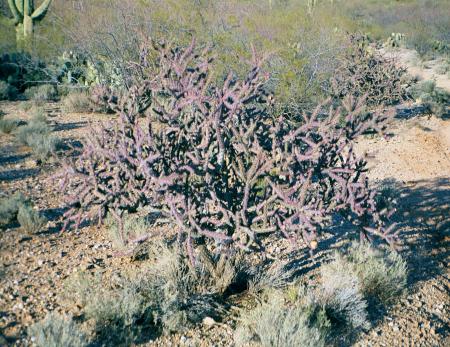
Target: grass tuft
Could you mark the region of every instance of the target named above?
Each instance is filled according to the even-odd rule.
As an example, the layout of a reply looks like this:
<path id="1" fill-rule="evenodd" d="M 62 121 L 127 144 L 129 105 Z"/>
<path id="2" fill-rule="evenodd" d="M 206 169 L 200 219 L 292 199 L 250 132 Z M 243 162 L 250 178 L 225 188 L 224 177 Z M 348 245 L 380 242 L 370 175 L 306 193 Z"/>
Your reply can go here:
<path id="1" fill-rule="evenodd" d="M 43 320 L 33 325 L 28 329 L 28 333 L 32 338 L 32 340 L 37 347 L 83 347 L 88 345 L 88 339 L 71 318 L 65 318 L 57 314 L 51 313 Z"/>
<path id="2" fill-rule="evenodd" d="M 51 134 L 52 130 L 50 126 L 47 124 L 46 115 L 41 109 L 37 109 L 32 119 L 27 125 L 19 127 L 17 131 L 17 138 L 20 143 L 31 148 L 34 156 L 41 162 L 45 162 L 49 160 L 56 151 L 60 143 L 58 138 Z"/>
<path id="3" fill-rule="evenodd" d="M 28 233 L 33 234 L 38 232 L 42 230 L 45 226 L 47 222 L 47 219 L 39 214 L 40 213 L 33 209 L 31 205 L 24 203 L 22 203 L 19 208 L 17 216 L 17 219 L 21 227 Z"/>

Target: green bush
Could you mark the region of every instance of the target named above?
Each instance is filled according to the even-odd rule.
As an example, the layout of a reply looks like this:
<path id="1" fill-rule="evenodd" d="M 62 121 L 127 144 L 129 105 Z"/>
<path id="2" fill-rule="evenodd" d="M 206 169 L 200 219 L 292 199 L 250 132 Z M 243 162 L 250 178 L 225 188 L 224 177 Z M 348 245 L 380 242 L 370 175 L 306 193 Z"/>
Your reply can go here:
<path id="1" fill-rule="evenodd" d="M 35 346 L 40 347 L 83 347 L 88 346 L 88 339 L 71 318 L 65 318 L 55 313 L 51 313 L 43 320 L 31 326 L 28 330 L 29 337 L 30 335 Z"/>
<path id="2" fill-rule="evenodd" d="M 24 203 L 20 205 L 17 216 L 17 219 L 21 227 L 28 233 L 33 234 L 38 232 L 42 230 L 45 226 L 47 222 L 47 219 L 39 214 L 30 204 Z"/>

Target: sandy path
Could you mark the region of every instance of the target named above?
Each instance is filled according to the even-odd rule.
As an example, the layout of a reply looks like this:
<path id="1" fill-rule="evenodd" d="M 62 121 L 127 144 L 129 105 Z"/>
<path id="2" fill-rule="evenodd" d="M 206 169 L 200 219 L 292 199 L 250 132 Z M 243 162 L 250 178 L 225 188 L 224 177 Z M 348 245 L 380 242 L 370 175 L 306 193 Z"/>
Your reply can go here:
<path id="1" fill-rule="evenodd" d="M 409 74 L 416 77 L 420 80 L 433 80 L 436 82 L 436 86 L 450 92 L 450 82 L 449 73 L 441 74 L 437 71 L 440 65 L 444 64 L 444 58 L 427 61 L 420 65 L 420 57 L 416 51 L 404 48 L 395 48 L 397 49 L 385 50 L 381 50 L 382 54 L 387 57 L 397 59 L 400 63 L 402 65 L 406 67 Z"/>

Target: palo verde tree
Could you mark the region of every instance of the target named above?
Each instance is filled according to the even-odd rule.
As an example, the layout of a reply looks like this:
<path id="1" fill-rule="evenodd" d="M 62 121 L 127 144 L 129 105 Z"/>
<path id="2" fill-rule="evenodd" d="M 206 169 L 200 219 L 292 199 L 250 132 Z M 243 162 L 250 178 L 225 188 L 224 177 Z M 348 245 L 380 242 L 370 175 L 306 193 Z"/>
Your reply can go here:
<path id="1" fill-rule="evenodd" d="M 42 20 L 45 16 L 51 4 L 52 0 L 46 0 L 39 6 L 35 8 L 34 0 L 8 0 L 8 3 L 14 18 L 17 34 L 17 46 L 19 50 L 30 50 L 32 41 L 34 29 L 34 23 Z"/>

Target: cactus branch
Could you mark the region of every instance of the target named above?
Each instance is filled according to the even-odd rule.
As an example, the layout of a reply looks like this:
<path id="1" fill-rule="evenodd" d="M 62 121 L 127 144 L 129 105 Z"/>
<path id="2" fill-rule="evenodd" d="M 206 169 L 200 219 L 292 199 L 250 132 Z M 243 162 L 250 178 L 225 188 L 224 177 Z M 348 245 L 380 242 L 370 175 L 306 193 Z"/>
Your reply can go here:
<path id="1" fill-rule="evenodd" d="M 8 0 L 8 3 L 13 16 L 14 17 L 15 25 L 19 24 L 23 19 L 23 16 L 16 4 L 14 0 Z"/>
<path id="2" fill-rule="evenodd" d="M 31 16 L 33 20 L 38 20 L 36 21 L 42 20 L 45 16 L 51 4 L 52 0 L 46 0 L 36 9 L 35 9 Z"/>

